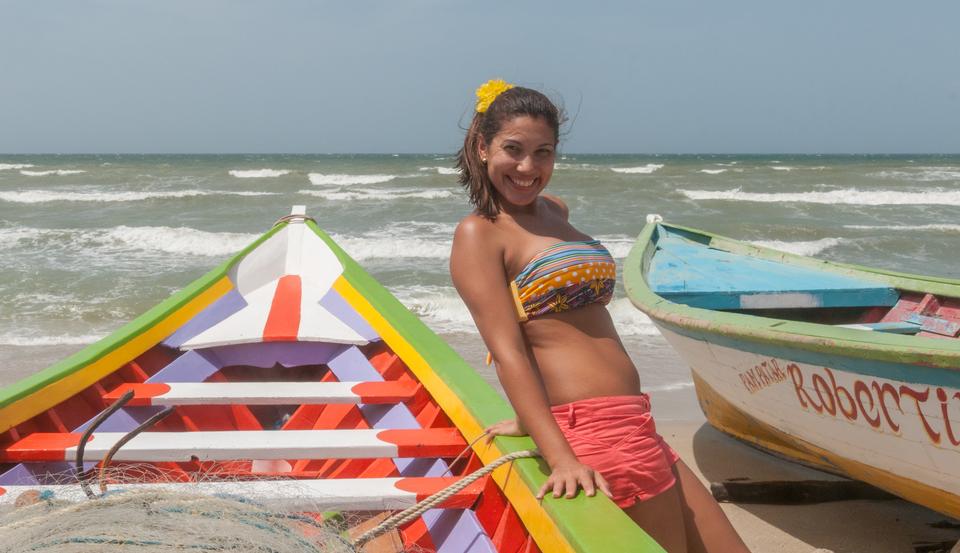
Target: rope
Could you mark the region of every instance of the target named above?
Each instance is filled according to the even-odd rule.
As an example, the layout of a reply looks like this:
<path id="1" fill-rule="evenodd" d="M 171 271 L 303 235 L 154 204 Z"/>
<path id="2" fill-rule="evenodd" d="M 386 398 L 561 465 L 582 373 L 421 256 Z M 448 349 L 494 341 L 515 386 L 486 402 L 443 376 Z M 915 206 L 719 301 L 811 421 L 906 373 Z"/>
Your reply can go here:
<path id="1" fill-rule="evenodd" d="M 98 480 L 101 496 L 107 492 L 107 483 L 104 474 L 113 457 L 119 449 L 133 438 L 144 430 L 151 427 L 161 420 L 165 418 L 174 411 L 174 407 L 166 407 L 166 408 L 150 417 L 135 428 L 126 434 L 111 447 L 101 462 L 100 470 L 98 476 Z"/>
<path id="2" fill-rule="evenodd" d="M 87 480 L 89 475 L 83 468 L 83 459 L 86 443 L 95 430 L 111 415 L 122 407 L 134 397 L 134 390 L 129 390 L 114 403 L 106 408 L 97 415 L 82 435 L 77 448 L 76 461 L 76 475 L 79 480 L 82 489 L 89 499 L 94 499 L 95 495 L 89 487 Z"/>
<path id="3" fill-rule="evenodd" d="M 282 223 L 289 222 L 296 220 L 309 221 L 316 223 L 315 219 L 306 215 L 300 214 L 292 214 L 281 217 L 273 224 L 273 228 L 274 227 Z"/>
<path id="4" fill-rule="evenodd" d="M 443 502 L 460 491 L 473 482 L 487 475 L 502 465 L 521 458 L 526 458 L 539 456 L 538 450 L 522 450 L 505 455 L 497 459 L 488 465 L 461 479 L 417 504 L 405 510 L 390 516 L 378 525 L 360 536 L 354 542 L 354 546 L 359 549 L 367 542 L 389 530 L 413 520 L 420 516 L 425 511 Z"/>

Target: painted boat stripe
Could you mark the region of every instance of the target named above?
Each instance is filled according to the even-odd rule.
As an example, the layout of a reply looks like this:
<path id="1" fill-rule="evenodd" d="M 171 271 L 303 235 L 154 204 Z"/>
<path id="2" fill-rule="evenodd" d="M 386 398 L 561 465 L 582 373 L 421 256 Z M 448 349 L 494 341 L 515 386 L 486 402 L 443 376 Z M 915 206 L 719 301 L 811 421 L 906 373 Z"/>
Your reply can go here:
<path id="1" fill-rule="evenodd" d="M 152 490 L 220 496 L 251 497 L 266 508 L 284 512 L 313 512 L 325 510 L 396 510 L 412 506 L 422 499 L 456 482 L 460 478 L 360 478 L 352 479 L 294 480 L 265 480 L 242 482 L 172 483 L 111 485 L 111 490 L 140 491 Z M 26 486 L 0 486 L 0 507 L 12 506 L 18 497 L 26 491 L 51 492 L 56 500 L 82 502 L 88 500 L 78 485 Z M 439 508 L 465 509 L 473 505 L 479 497 L 486 479 L 479 479 L 440 504 Z"/>
<path id="2" fill-rule="evenodd" d="M 438 456 L 457 456 L 467 444 L 451 429 L 388 430 L 387 440 L 381 439 L 379 430 L 362 429 L 354 430 L 217 431 L 175 432 L 147 432 L 134 437 L 114 455 L 116 461 L 189 461 L 193 456 L 203 460 L 271 459 L 380 458 Z M 77 444 L 79 433 L 34 433 L 0 451 L 0 460 L 13 462 L 32 461 L 75 460 Z M 125 436 L 124 432 L 97 432 L 86 446 L 86 454 L 92 459 L 102 458 L 115 443 Z"/>
<path id="3" fill-rule="evenodd" d="M 263 332 L 263 341 L 267 342 L 276 341 L 296 341 L 300 325 L 302 286 L 300 275 L 291 274 L 283 276 L 279 279 Z"/>
<path id="4" fill-rule="evenodd" d="M 129 405 L 134 406 L 221 405 L 243 404 L 247 405 L 362 404 L 389 404 L 411 401 L 419 386 L 415 381 L 400 382 L 388 381 L 384 382 L 204 382 L 194 383 L 186 382 L 123 384 L 102 397 L 108 401 L 115 401 L 128 390 L 133 390 L 135 394 Z"/>
<path id="5" fill-rule="evenodd" d="M 134 395 L 126 406 L 145 406 L 158 405 L 161 403 L 153 403 L 157 398 L 168 394 L 171 389 L 171 385 L 164 383 L 140 383 L 138 384 L 126 383 L 122 384 L 112 391 L 103 394 L 102 398 L 106 401 L 111 403 L 116 401 L 130 390 L 134 390 Z"/>

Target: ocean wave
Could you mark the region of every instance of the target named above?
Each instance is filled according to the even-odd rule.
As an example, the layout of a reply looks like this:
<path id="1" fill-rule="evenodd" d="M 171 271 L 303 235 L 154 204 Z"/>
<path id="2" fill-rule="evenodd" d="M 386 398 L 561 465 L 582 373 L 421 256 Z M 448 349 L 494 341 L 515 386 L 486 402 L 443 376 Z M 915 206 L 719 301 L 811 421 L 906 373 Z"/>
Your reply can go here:
<path id="1" fill-rule="evenodd" d="M 932 230 L 941 231 L 960 232 L 960 224 L 927 224 L 925 225 L 844 225 L 844 228 L 863 230 L 885 230 L 908 231 L 917 231 Z"/>
<path id="2" fill-rule="evenodd" d="M 41 176 L 56 175 L 60 176 L 87 173 L 83 170 L 51 170 L 39 171 L 21 170 L 20 174 L 27 176 Z"/>
<path id="3" fill-rule="evenodd" d="M 68 335 L 57 335 L 53 336 L 35 335 L 34 334 L 28 335 L 21 333 L 13 332 L 9 333 L 0 334 L 0 345 L 11 346 L 46 346 L 69 345 L 87 345 L 98 341 L 103 338 L 106 334 Z"/>
<path id="4" fill-rule="evenodd" d="M 779 171 L 791 171 L 795 168 L 788 166 L 770 166 L 771 169 Z"/>
<path id="5" fill-rule="evenodd" d="M 410 188 L 400 189 L 356 189 L 352 188 L 348 190 L 332 190 L 328 191 L 308 190 L 300 190 L 299 193 L 334 201 L 373 200 L 418 199 L 441 199 L 454 197 L 455 193 L 451 190 L 446 189 L 432 190 L 422 190 Z"/>
<path id="6" fill-rule="evenodd" d="M 723 173 L 727 171 L 727 169 L 702 169 L 698 171 L 698 172 L 712 175 L 719 174 Z"/>
<path id="7" fill-rule="evenodd" d="M 449 257 L 452 245 L 452 239 L 440 239 L 427 237 L 419 238 L 410 236 L 404 237 L 398 237 L 387 235 L 374 236 L 364 235 L 359 236 L 339 235 L 333 235 L 334 240 L 353 258 L 358 261 L 381 258 L 386 259 L 418 258 L 445 259 Z"/>
<path id="8" fill-rule="evenodd" d="M 758 241 L 749 241 L 749 243 L 759 246 L 804 256 L 814 256 L 828 249 L 840 244 L 844 241 L 839 238 L 824 238 L 813 241 L 780 241 L 776 240 Z"/>
<path id="9" fill-rule="evenodd" d="M 643 166 L 619 168 L 611 168 L 612 171 L 624 174 L 651 174 L 664 167 L 664 164 L 658 164 L 650 163 Z"/>
<path id="10" fill-rule="evenodd" d="M 308 177 L 312 185 L 329 185 L 340 186 L 361 184 L 366 185 L 388 182 L 393 180 L 398 177 L 394 175 L 375 174 L 367 175 L 333 174 L 309 173 Z"/>
<path id="11" fill-rule="evenodd" d="M 943 181 L 953 181 L 960 180 L 960 169 L 953 167 L 918 167 L 909 171 L 881 171 L 870 175 L 879 178 L 926 182 Z"/>
<path id="12" fill-rule="evenodd" d="M 433 167 L 420 167 L 418 171 L 428 172 L 435 171 L 439 174 L 444 175 L 457 175 L 461 172 L 456 168 L 452 167 L 440 166 L 435 166 Z"/>
<path id="13" fill-rule="evenodd" d="M 759 193 L 743 192 L 740 188 L 720 191 L 696 190 L 678 190 L 682 195 L 693 200 L 720 200 L 771 203 L 789 202 L 802 203 L 859 205 L 873 206 L 886 205 L 947 205 L 960 206 L 960 191 L 944 190 L 910 192 L 887 190 L 875 190 L 843 189 L 824 192 L 774 193 Z"/>
<path id="14" fill-rule="evenodd" d="M 279 170 L 264 168 L 265 169 L 245 170 L 232 170 L 228 171 L 229 175 L 239 178 L 269 178 L 283 176 L 291 173 L 291 170 Z"/>
<path id="15" fill-rule="evenodd" d="M 45 229 L 26 227 L 0 228 L 0 240 L 3 244 L 0 248 L 7 249 L 25 246 L 32 242 L 38 243 L 34 247 L 42 247 L 59 243 L 66 247 L 105 251 L 118 250 L 125 251 L 134 250 L 158 252 L 182 255 L 213 256 L 224 256 L 238 252 L 258 238 L 259 234 L 212 232 L 184 227 L 131 227 L 122 225 L 113 228 L 89 229 Z"/>
<path id="16" fill-rule="evenodd" d="M 0 163 L 0 170 L 17 170 L 33 167 L 36 165 L 30 164 L 14 164 Z"/>
<path id="17" fill-rule="evenodd" d="M 660 333 L 649 317 L 635 307 L 628 298 L 619 298 L 612 301 L 607 307 L 610 313 L 619 334 L 623 336 L 635 336 L 640 335 L 644 336 L 659 335 Z"/>
<path id="18" fill-rule="evenodd" d="M 593 238 L 600 241 L 608 250 L 615 259 L 622 259 L 626 257 L 633 246 L 635 242 L 635 238 L 622 234 L 616 235 L 598 235 Z"/>
<path id="19" fill-rule="evenodd" d="M 0 201 L 29 204 L 55 202 L 125 202 L 158 199 L 174 199 L 213 195 L 258 196 L 276 195 L 278 193 L 265 192 L 221 191 L 198 190 L 160 191 L 153 192 L 145 191 L 105 192 L 101 190 L 91 191 L 62 191 L 28 190 L 26 191 L 18 191 L 0 192 Z"/>

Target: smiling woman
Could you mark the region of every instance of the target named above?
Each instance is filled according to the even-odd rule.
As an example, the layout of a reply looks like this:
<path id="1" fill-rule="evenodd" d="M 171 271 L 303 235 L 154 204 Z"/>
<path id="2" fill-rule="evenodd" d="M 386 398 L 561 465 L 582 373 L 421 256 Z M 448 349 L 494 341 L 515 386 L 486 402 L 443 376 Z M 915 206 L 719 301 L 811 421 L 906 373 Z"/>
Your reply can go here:
<path id="1" fill-rule="evenodd" d="M 649 397 L 641 391 L 638 371 L 625 350 L 605 305 L 612 297 L 616 270 L 613 258 L 603 245 L 571 225 L 567 205 L 557 197 L 542 194 L 553 173 L 562 114 L 544 94 L 531 89 L 491 80 L 477 91 L 477 109 L 457 159 L 461 183 L 466 187 L 476 211 L 462 220 L 455 231 L 450 263 L 451 276 L 496 364 L 497 375 L 518 417 L 487 428 L 488 436 L 530 434 L 551 471 L 537 497 L 552 492 L 554 497 L 575 497 L 581 488 L 591 497 L 600 489 L 668 551 L 746 551 L 745 546 L 713 498 L 657 432 L 650 411 Z"/>

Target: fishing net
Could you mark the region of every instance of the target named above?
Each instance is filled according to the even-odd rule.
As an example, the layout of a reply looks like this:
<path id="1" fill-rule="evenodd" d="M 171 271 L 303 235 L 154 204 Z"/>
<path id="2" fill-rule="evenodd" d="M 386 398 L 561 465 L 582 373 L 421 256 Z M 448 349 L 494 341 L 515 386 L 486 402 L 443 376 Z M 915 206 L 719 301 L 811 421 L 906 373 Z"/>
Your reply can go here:
<path id="1" fill-rule="evenodd" d="M 149 553 L 177 551 L 292 553 L 407 552 L 396 533 L 384 535 L 358 549 L 351 545 L 356 536 L 383 519 L 386 514 L 366 512 L 284 512 L 248 495 L 225 494 L 209 495 L 195 492 L 179 483 L 151 485 L 149 489 L 123 487 L 133 473 L 142 478 L 144 469 L 127 467 L 122 470 L 112 469 L 106 476 L 111 483 L 106 493 L 102 495 L 97 485 L 91 486 L 95 499 L 87 499 L 74 474 L 57 477 L 61 485 L 72 481 L 73 486 L 53 488 L 41 486 L 21 494 L 13 507 L 0 509 L 0 542 L 8 553 L 137 552 Z"/>

